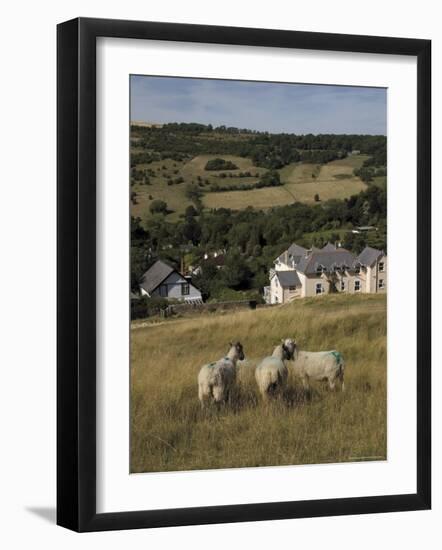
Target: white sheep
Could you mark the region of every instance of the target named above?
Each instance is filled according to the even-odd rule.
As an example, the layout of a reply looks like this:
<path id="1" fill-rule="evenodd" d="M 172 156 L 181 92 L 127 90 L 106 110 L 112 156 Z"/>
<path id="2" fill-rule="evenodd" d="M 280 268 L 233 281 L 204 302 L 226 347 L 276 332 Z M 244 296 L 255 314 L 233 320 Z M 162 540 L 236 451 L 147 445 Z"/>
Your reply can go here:
<path id="1" fill-rule="evenodd" d="M 338 380 L 341 387 L 341 392 L 345 390 L 344 381 L 344 371 L 345 365 L 343 357 L 341 353 L 335 350 L 316 352 L 299 351 L 295 342 L 295 348 L 293 358 L 289 366 L 293 370 L 294 374 L 300 377 L 302 381 L 305 391 L 310 389 L 309 381 L 327 381 L 329 386 L 330 390 L 334 390 Z"/>
<path id="2" fill-rule="evenodd" d="M 257 367 L 255 371 L 255 376 L 259 390 L 264 400 L 272 396 L 281 395 L 287 384 L 288 374 L 288 370 L 285 361 L 292 359 L 295 348 L 295 343 L 292 339 L 281 340 L 281 344 L 274 349 L 272 356 L 265 357 Z"/>
<path id="3" fill-rule="evenodd" d="M 229 343 L 230 348 L 226 356 L 215 362 L 204 365 L 201 369 L 198 375 L 198 395 L 203 409 L 207 400 L 211 400 L 217 404 L 226 403 L 229 397 L 230 392 L 236 381 L 236 364 L 238 360 L 244 360 L 245 356 L 241 342 Z"/>

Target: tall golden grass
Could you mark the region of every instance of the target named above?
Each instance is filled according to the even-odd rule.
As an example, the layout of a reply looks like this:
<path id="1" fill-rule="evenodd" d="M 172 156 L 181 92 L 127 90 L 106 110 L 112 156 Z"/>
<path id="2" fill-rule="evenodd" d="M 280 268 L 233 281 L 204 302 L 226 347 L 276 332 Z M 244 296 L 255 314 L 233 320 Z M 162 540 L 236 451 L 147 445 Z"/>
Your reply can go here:
<path id="1" fill-rule="evenodd" d="M 295 301 L 291 304 L 274 308 L 213 314 L 155 324 L 131 330 L 131 472 L 145 472 L 339 462 L 386 458 L 386 297 L 376 295 L 332 296 Z M 312 351 L 338 349 L 345 356 L 345 393 L 330 392 L 324 384 L 316 384 L 309 396 L 303 392 L 301 383 L 291 373 L 285 398 L 266 405 L 259 399 L 253 371 L 260 358 L 269 355 L 281 337 L 295 337 L 301 349 Z M 197 374 L 203 364 L 221 357 L 226 353 L 229 340 L 240 340 L 245 347 L 246 361 L 238 366 L 238 386 L 229 405 L 220 409 L 212 408 L 201 410 L 197 395 Z"/>

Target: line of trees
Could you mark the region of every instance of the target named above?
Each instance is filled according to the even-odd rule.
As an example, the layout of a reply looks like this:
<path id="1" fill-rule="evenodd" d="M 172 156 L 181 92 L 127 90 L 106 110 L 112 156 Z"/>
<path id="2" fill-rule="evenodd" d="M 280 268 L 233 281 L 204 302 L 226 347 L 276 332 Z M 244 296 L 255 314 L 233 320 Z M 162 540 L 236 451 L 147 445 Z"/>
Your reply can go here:
<path id="1" fill-rule="evenodd" d="M 386 191 L 376 186 L 370 186 L 364 191 L 345 200 L 330 200 L 310 205 L 299 203 L 274 208 L 264 212 L 249 208 L 238 212 L 223 208 L 210 211 L 203 211 L 191 205 L 178 223 L 171 223 L 160 217 L 150 218 L 143 227 L 139 218 L 131 218 L 131 280 L 135 289 L 138 280 L 150 264 L 161 256 L 178 267 L 185 246 L 191 250 L 188 261 L 198 265 L 205 251 L 223 249 L 228 251 L 223 269 L 218 269 L 208 261 L 203 263 L 205 267 L 196 282 L 203 292 L 205 298 L 220 298 L 225 290 L 256 292 L 268 283 L 268 271 L 275 257 L 294 241 L 305 246 L 321 246 L 326 243 L 320 232 L 329 231 L 332 242 L 343 235 L 343 246 L 358 254 L 366 244 L 386 250 Z M 344 230 L 359 225 L 374 225 L 378 227 L 377 232 L 356 235 Z M 155 205 L 162 210 L 168 206 Z M 316 235 L 312 237 L 306 237 L 306 233 Z"/>
<path id="2" fill-rule="evenodd" d="M 139 138 L 138 145 L 148 152 L 133 154 L 133 165 L 139 164 L 159 155 L 163 158 L 170 158 L 178 160 L 202 154 L 233 155 L 252 158 L 256 166 L 260 166 L 270 169 L 277 169 L 293 162 L 325 163 L 345 156 L 354 149 L 375 158 L 378 164 L 386 155 L 386 136 L 359 135 L 309 134 L 305 135 L 285 134 L 271 134 L 264 132 L 252 132 L 239 129 L 222 129 L 223 127 L 214 128 L 209 125 L 191 124 L 166 124 L 162 128 L 132 127 L 132 137 Z M 215 134 L 226 134 L 220 139 L 214 139 Z"/>

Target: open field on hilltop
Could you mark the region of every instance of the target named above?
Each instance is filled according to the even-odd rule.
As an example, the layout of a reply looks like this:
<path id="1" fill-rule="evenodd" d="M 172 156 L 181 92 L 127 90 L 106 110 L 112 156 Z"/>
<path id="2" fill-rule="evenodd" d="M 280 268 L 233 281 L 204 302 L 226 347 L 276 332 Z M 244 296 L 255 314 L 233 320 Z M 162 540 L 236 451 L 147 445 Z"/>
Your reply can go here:
<path id="1" fill-rule="evenodd" d="M 322 181 L 319 178 L 308 183 L 292 183 L 277 187 L 272 187 L 242 191 L 228 191 L 221 193 L 213 193 L 204 195 L 203 202 L 206 207 L 211 208 L 223 208 L 242 209 L 252 206 L 259 209 L 262 209 L 290 204 L 296 201 L 307 203 L 315 203 L 315 194 L 318 194 L 321 201 L 332 199 L 343 199 L 360 192 L 366 189 L 366 185 L 358 178 L 353 177 L 348 179 Z"/>
<path id="2" fill-rule="evenodd" d="M 284 185 L 277 187 L 271 187 L 242 191 L 227 191 L 220 193 L 212 193 L 204 195 L 203 200 L 204 207 L 215 209 L 220 208 L 229 208 L 235 210 L 240 210 L 252 206 L 257 209 L 264 209 L 276 206 L 281 206 L 293 203 L 295 199 L 287 190 Z"/>
<path id="3" fill-rule="evenodd" d="M 254 166 L 251 159 L 232 155 L 200 155 L 187 162 L 181 170 L 181 175 L 196 178 L 198 175 L 202 177 L 215 176 L 221 173 L 229 173 L 236 174 L 242 171 L 251 171 L 253 174 L 258 173 L 262 173 L 266 171 L 265 169 Z M 206 172 L 205 167 L 208 161 L 217 158 L 221 158 L 227 161 L 231 161 L 239 168 L 235 170 L 226 170 L 224 169 L 212 171 L 212 170 Z"/>
<path id="4" fill-rule="evenodd" d="M 369 155 L 358 154 L 356 155 L 351 155 L 346 157 L 342 159 L 335 160 L 328 163 L 330 167 L 331 166 L 350 167 L 352 170 L 356 168 L 360 168 L 364 161 L 368 160 Z"/>
<path id="5" fill-rule="evenodd" d="M 322 166 L 318 164 L 302 163 L 292 163 L 280 169 L 279 171 L 281 179 L 284 183 L 307 183 L 313 182 L 318 175 Z"/>
<path id="6" fill-rule="evenodd" d="M 322 202 L 331 199 L 343 199 L 360 192 L 368 187 L 358 178 L 351 178 L 334 181 L 322 181 L 318 179 L 315 183 L 309 183 L 289 184 L 285 185 L 286 190 L 293 196 L 296 201 L 307 203 L 313 203 L 315 195 L 318 194 Z"/>
<path id="7" fill-rule="evenodd" d="M 286 306 L 204 315 L 189 319 L 170 320 L 131 330 L 131 472 L 168 471 L 219 468 L 338 462 L 386 458 L 386 297 L 374 295 L 331 295 L 318 298 L 299 300 Z M 261 357 L 269 354 L 282 337 L 295 336 L 301 349 L 314 350 L 337 349 L 343 353 L 346 363 L 346 392 L 331 393 L 321 384 L 315 386 L 309 399 L 302 390 L 300 382 L 290 375 L 287 398 L 265 407 L 258 397 L 253 369 Z M 230 339 L 238 339 L 244 344 L 246 359 L 238 368 L 238 388 L 232 398 L 231 407 L 202 411 L 198 402 L 196 378 L 201 364 L 224 356 Z"/>
<path id="8" fill-rule="evenodd" d="M 168 205 L 170 212 L 167 216 L 168 221 L 177 221 L 192 202 L 186 197 L 185 190 L 189 183 L 199 183 L 203 195 L 202 200 L 205 208 L 221 208 L 242 209 L 252 206 L 258 209 L 263 209 L 290 204 L 297 201 L 313 204 L 316 193 L 324 201 L 332 198 L 344 199 L 363 190 L 367 187 L 358 177 L 353 176 L 353 169 L 361 166 L 368 156 L 364 155 L 356 155 L 322 165 L 305 163 L 296 163 L 286 166 L 279 170 L 283 186 L 246 190 L 235 190 L 240 185 L 256 183 L 259 176 L 268 170 L 254 166 L 251 159 L 232 155 L 199 155 L 186 162 L 168 159 L 136 166 L 140 170 L 150 170 L 150 185 L 135 184 L 132 189 L 137 195 L 135 204 L 131 205 L 131 214 L 141 218 L 144 222 L 152 216 L 149 210 L 150 203 L 156 199 L 164 200 Z M 239 168 L 235 170 L 205 171 L 205 166 L 208 160 L 219 157 L 232 162 Z M 213 193 L 209 190 L 214 183 L 233 190 Z M 181 184 L 168 185 L 168 180 L 181 177 L 185 180 Z M 250 172 L 252 177 L 239 177 L 239 172 Z M 219 178 L 221 173 L 229 174 L 227 178 Z M 137 148 L 133 148 L 132 153 L 141 151 Z"/>

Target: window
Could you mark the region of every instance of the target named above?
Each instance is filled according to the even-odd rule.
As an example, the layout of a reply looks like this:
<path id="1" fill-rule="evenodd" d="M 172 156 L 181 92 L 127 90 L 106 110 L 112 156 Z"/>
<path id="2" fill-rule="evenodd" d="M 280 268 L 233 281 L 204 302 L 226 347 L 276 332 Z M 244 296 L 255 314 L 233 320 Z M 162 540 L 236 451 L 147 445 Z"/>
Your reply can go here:
<path id="1" fill-rule="evenodd" d="M 162 297 L 167 297 L 168 295 L 168 289 L 167 285 L 161 285 L 159 289 L 160 295 Z"/>
<path id="2" fill-rule="evenodd" d="M 361 282 L 359 280 L 355 280 L 354 284 L 354 288 L 355 292 L 359 292 L 361 289 Z"/>
<path id="3" fill-rule="evenodd" d="M 316 295 L 324 293 L 323 292 L 323 288 L 321 283 L 316 283 Z"/>
<path id="4" fill-rule="evenodd" d="M 345 281 L 343 280 L 341 280 L 340 287 L 341 291 L 345 291 Z"/>
<path id="5" fill-rule="evenodd" d="M 359 274 L 361 269 L 360 270 L 360 266 L 357 266 L 355 269 L 355 273 L 358 274 Z"/>
<path id="6" fill-rule="evenodd" d="M 380 262 L 378 268 L 379 268 L 379 272 L 383 272 L 384 270 L 384 262 Z"/>
<path id="7" fill-rule="evenodd" d="M 189 295 L 190 291 L 190 287 L 188 283 L 183 283 L 181 286 L 181 293 L 184 297 L 184 295 Z"/>
<path id="8" fill-rule="evenodd" d="M 383 279 L 379 279 L 379 289 L 383 289 L 384 287 L 384 281 Z"/>
<path id="9" fill-rule="evenodd" d="M 296 290 L 296 286 L 289 286 L 289 291 L 295 291 Z"/>

